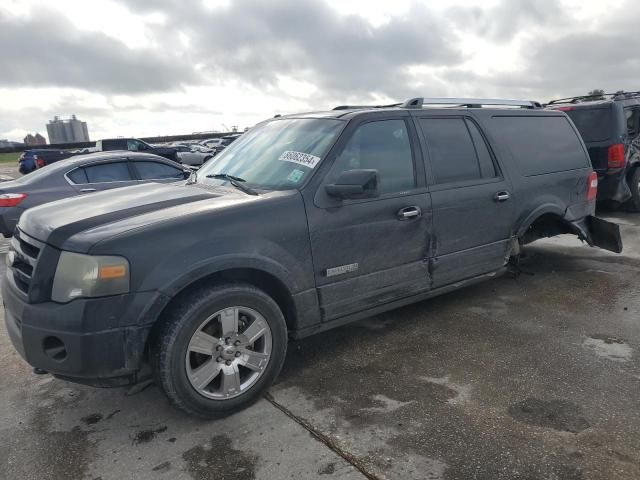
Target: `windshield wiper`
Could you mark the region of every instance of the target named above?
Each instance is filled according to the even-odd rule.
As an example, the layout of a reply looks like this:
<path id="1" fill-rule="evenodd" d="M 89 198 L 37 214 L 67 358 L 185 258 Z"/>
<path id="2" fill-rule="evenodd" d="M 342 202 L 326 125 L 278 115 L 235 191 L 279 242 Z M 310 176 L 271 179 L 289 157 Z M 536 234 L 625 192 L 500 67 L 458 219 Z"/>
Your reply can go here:
<path id="1" fill-rule="evenodd" d="M 218 173 L 216 174 L 212 174 L 206 175 L 206 178 L 210 178 L 227 180 L 230 184 L 237 188 L 245 193 L 252 195 L 258 195 L 258 192 L 247 186 L 242 183 L 246 181 L 239 177 L 231 175 L 224 173 Z"/>

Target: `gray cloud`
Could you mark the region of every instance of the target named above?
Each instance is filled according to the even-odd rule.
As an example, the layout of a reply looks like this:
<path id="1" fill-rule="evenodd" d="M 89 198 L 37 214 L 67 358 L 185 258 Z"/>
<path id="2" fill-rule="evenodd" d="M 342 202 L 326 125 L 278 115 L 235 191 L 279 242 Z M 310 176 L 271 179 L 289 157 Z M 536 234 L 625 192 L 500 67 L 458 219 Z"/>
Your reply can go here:
<path id="1" fill-rule="evenodd" d="M 453 65 L 461 61 L 462 56 L 457 46 L 457 39 L 442 17 L 424 6 L 415 4 L 405 16 L 392 18 L 388 23 L 375 27 L 361 17 L 355 15 L 341 16 L 322 1 L 277 0 L 266 2 L 256 0 L 234 1 L 229 7 L 210 10 L 196 4 L 187 10 L 180 4 L 169 0 L 162 3 L 160 8 L 169 13 L 171 24 L 167 29 L 167 34 L 177 29 L 189 35 L 193 47 L 189 54 L 191 61 L 204 64 L 202 72 L 211 80 L 232 78 L 257 87 L 274 87 L 277 83 L 279 74 L 314 83 L 325 96 L 367 95 L 374 93 L 405 96 L 410 78 L 406 68 L 415 65 Z M 152 12 L 159 8 L 137 0 L 122 1 L 134 12 L 141 8 Z"/>
<path id="2" fill-rule="evenodd" d="M 635 32 L 637 28 L 636 22 L 629 21 L 630 17 L 637 19 L 640 14 L 640 7 L 630 3 L 620 10 L 627 13 L 623 17 L 615 13 L 609 17 L 602 18 L 598 29 L 594 31 L 570 31 L 566 33 L 560 30 L 542 37 L 531 38 L 522 46 L 521 58 L 526 65 L 517 72 L 507 73 L 479 75 L 474 72 L 455 68 L 446 73 L 446 77 L 453 82 L 460 82 L 468 87 L 479 86 L 491 88 L 500 96 L 513 96 L 526 97 L 544 101 L 554 98 L 585 94 L 595 88 L 602 88 L 608 91 L 627 90 L 640 90 L 640 62 L 633 52 L 640 50 L 640 39 Z"/>
<path id="3" fill-rule="evenodd" d="M 178 59 L 165 52 L 129 49 L 124 43 L 100 33 L 79 31 L 61 15 L 52 11 L 40 10 L 28 19 L 0 14 L 0 44 L 6 47 L 0 79 L 0 86 L 44 86 L 75 87 L 91 91 L 125 94 L 168 90 L 178 88 L 183 84 L 198 82 L 198 77 Z"/>
<path id="4" fill-rule="evenodd" d="M 146 27 L 155 49 L 130 49 L 120 41 L 99 33 L 79 31 L 60 14 L 42 10 L 27 18 L 0 15 L 0 44 L 5 46 L 0 86 L 48 86 L 71 87 L 105 95 L 105 108 L 86 107 L 72 98 L 63 98 L 52 113 L 73 112 L 96 118 L 108 118 L 115 110 L 109 99 L 114 94 L 138 95 L 154 92 L 179 92 L 182 87 L 234 83 L 261 90 L 272 97 L 282 96 L 285 108 L 292 95 L 278 86 L 280 75 L 308 82 L 318 88 L 313 98 L 296 99 L 296 103 L 319 109 L 337 102 L 366 102 L 378 94 L 400 100 L 415 95 L 525 97 L 542 100 L 555 96 L 581 94 L 593 88 L 618 89 L 639 89 L 635 79 L 640 78 L 640 63 L 633 55 L 640 45 L 635 32 L 640 6 L 628 0 L 626 5 L 602 14 L 597 32 L 577 23 L 571 11 L 563 8 L 560 0 L 503 0 L 491 7 L 456 7 L 435 11 L 424 2 L 415 2 L 405 15 L 391 17 L 387 22 L 375 27 L 358 15 L 340 15 L 322 0 L 234 0 L 226 7 L 207 9 L 200 0 L 117 0 L 133 14 L 163 12 L 168 22 Z M 490 67 L 485 75 L 462 67 L 466 59 L 460 35 L 469 32 L 497 45 L 518 40 L 523 67 L 516 72 L 502 73 Z M 166 110 L 216 114 L 216 106 L 190 98 L 180 109 L 164 103 L 137 104 L 129 109 L 152 114 Z M 434 67 L 418 78 L 407 73 L 412 66 Z M 183 32 L 191 39 L 188 49 L 179 40 Z M 20 123 L 0 120 L 6 131 Z M 118 109 L 126 116 L 127 109 Z"/>
<path id="5" fill-rule="evenodd" d="M 559 0 L 503 0 L 491 8 L 467 7 L 452 7 L 447 12 L 447 16 L 450 21 L 460 27 L 464 26 L 480 36 L 499 42 L 507 41 L 513 38 L 516 34 L 528 31 L 533 28 L 558 26 L 569 20 L 570 16 L 562 7 Z"/>

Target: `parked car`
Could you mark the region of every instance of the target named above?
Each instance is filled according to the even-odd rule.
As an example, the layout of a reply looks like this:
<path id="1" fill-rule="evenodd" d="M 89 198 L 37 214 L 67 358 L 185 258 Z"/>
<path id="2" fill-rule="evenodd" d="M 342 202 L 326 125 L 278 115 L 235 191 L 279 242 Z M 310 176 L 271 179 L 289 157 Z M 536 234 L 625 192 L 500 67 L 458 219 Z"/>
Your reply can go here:
<path id="1" fill-rule="evenodd" d="M 220 142 L 216 145 L 211 147 L 216 153 L 217 154 L 224 150 L 224 149 L 239 138 L 242 134 L 231 134 L 233 135 L 229 135 L 222 137 L 221 136 Z"/>
<path id="2" fill-rule="evenodd" d="M 122 150 L 143 152 L 153 154 L 167 158 L 171 160 L 178 161 L 177 153 L 174 147 L 160 146 L 153 146 L 141 140 L 133 138 L 118 138 L 114 139 L 97 140 L 95 150 L 98 151 L 105 151 Z"/>
<path id="3" fill-rule="evenodd" d="M 565 112 L 573 121 L 587 146 L 593 167 L 597 173 L 599 182 L 598 200 L 605 201 L 614 206 L 624 205 L 629 211 L 640 212 L 640 158 L 640 92 L 619 93 L 594 96 L 574 97 L 550 101 L 547 105 L 548 108 Z"/>
<path id="4" fill-rule="evenodd" d="M 59 161 L 20 178 L 0 183 L 0 231 L 6 238 L 11 236 L 20 217 L 27 209 L 56 200 L 93 193 L 98 191 L 150 182 L 173 182 L 186 179 L 192 171 L 185 169 L 179 164 L 159 156 L 148 154 L 116 151 L 111 152 L 80 155 Z M 82 199 L 85 203 L 84 212 L 91 205 L 87 199 Z"/>
<path id="5" fill-rule="evenodd" d="M 46 149 L 31 149 L 23 152 L 18 159 L 19 168 L 19 172 L 24 175 L 44 166 L 54 163 L 60 160 L 68 158 L 74 154 L 66 150 Z"/>
<path id="6" fill-rule="evenodd" d="M 173 148 L 177 151 L 177 155 L 179 162 L 186 165 L 199 166 L 214 156 L 215 152 L 210 149 L 198 144 L 187 145 L 181 144 L 174 144 Z"/>
<path id="7" fill-rule="evenodd" d="M 69 199 L 28 210 L 19 221 L 2 287 L 6 322 L 12 344 L 30 364 L 67 380 L 101 386 L 126 385 L 144 378 L 143 366 L 150 365 L 158 385 L 174 404 L 189 413 L 205 417 L 224 415 L 253 403 L 276 378 L 284 362 L 288 338 L 299 338 L 477 282 L 504 273 L 510 258 L 518 256 L 522 245 L 543 237 L 572 233 L 589 244 L 618 252 L 622 247 L 618 226 L 594 217 L 597 180 L 580 135 L 564 113 L 544 110 L 532 102 L 472 99 L 418 99 L 387 108 L 339 107 L 334 111 L 277 117 L 257 125 L 182 184 L 148 184 L 93 195 L 89 210 L 83 199 Z"/>
<path id="8" fill-rule="evenodd" d="M 222 137 L 217 138 L 209 139 L 208 139 L 200 141 L 200 144 L 206 147 L 207 148 L 213 149 L 221 145 L 223 140 L 222 141 Z"/>

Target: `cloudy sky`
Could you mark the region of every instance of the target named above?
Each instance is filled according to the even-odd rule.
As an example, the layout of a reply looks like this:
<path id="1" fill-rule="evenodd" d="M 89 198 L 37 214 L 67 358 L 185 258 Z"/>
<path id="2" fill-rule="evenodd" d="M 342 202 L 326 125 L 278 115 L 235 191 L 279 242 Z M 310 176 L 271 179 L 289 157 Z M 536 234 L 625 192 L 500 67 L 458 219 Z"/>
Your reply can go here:
<path id="1" fill-rule="evenodd" d="M 46 133 L 45 125 L 52 116 L 74 114 L 88 122 L 91 139 L 120 135 L 144 136 L 227 129 L 233 125 L 243 128 L 275 114 L 329 108 L 340 103 L 391 102 L 414 96 L 478 96 L 546 100 L 552 97 L 583 94 L 592 88 L 640 90 L 639 34 L 640 2 L 629 0 L 455 0 L 443 1 L 391 0 L 55 0 L 0 0 L 0 137 L 19 141 L 28 131 Z"/>

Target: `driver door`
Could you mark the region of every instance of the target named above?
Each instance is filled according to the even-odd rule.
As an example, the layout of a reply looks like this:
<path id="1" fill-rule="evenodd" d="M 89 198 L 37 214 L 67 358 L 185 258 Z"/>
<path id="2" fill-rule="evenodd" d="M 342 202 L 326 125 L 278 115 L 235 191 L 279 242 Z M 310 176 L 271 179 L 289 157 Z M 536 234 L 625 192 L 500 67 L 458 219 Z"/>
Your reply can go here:
<path id="1" fill-rule="evenodd" d="M 429 290 L 430 280 L 428 261 L 431 238 L 431 219 L 430 198 L 424 183 L 424 170 L 416 158 L 420 158 L 416 133 L 407 116 L 396 115 L 391 118 L 378 118 L 351 126 L 343 135 L 347 139 L 339 150 L 328 173 L 316 193 L 312 204 L 307 204 L 307 211 L 316 283 L 324 321 L 330 320 Z M 339 200 L 328 195 L 324 186 L 333 182 L 342 172 L 355 169 L 375 169 L 378 173 L 378 197 L 354 200 Z"/>

